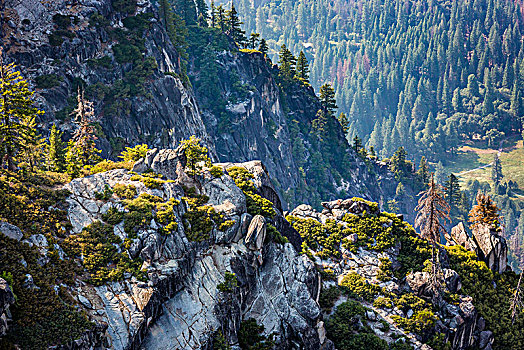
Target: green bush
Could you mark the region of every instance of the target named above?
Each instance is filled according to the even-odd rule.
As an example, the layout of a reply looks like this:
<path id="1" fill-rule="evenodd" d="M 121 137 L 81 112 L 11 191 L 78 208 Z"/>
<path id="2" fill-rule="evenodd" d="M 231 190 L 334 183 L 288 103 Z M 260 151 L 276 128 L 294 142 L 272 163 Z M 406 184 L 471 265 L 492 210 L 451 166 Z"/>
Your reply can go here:
<path id="1" fill-rule="evenodd" d="M 37 88 L 44 89 L 49 89 L 54 87 L 59 86 L 62 81 L 62 77 L 59 76 L 55 74 L 44 74 L 46 75 L 42 75 L 35 78 L 35 84 Z"/>
<path id="2" fill-rule="evenodd" d="M 113 193 L 113 192 L 110 186 L 106 184 L 105 185 L 103 191 L 94 193 L 96 199 L 98 200 L 102 200 L 106 201 L 108 200 L 112 197 Z"/>
<path id="3" fill-rule="evenodd" d="M 232 167 L 227 170 L 229 175 L 232 177 L 238 187 L 243 191 L 246 196 L 247 211 L 252 215 L 261 215 L 272 219 L 276 214 L 273 208 L 273 203 L 257 194 L 257 190 L 252 180 L 255 176 L 246 169 L 241 167 Z"/>
<path id="4" fill-rule="evenodd" d="M 126 252 L 119 253 L 115 244 L 122 246 L 122 242 L 120 238 L 114 234 L 112 225 L 108 225 L 97 221 L 92 224 L 84 228 L 81 233 L 68 236 L 64 241 L 64 249 L 69 256 L 79 257 L 83 257 L 81 264 L 90 274 L 90 282 L 95 285 L 101 285 L 108 281 L 121 281 L 124 277 L 124 273 L 128 272 L 141 280 L 145 280 L 145 273 L 141 271 L 142 262 L 139 258 L 132 260 Z"/>
<path id="5" fill-rule="evenodd" d="M 119 211 L 116 207 L 112 207 L 108 209 L 108 211 L 101 216 L 103 221 L 111 225 L 116 225 L 120 223 L 124 218 L 124 213 Z"/>
<path id="6" fill-rule="evenodd" d="M 210 169 L 210 171 L 211 175 L 215 178 L 221 178 L 224 173 L 222 167 L 216 166 L 212 166 Z"/>
<path id="7" fill-rule="evenodd" d="M 90 175 L 91 175 L 116 169 L 126 169 L 130 170 L 131 169 L 133 165 L 132 163 L 124 162 L 115 162 L 108 160 L 102 160 L 96 164 L 87 168 L 89 176 Z"/>
<path id="8" fill-rule="evenodd" d="M 350 272 L 349 274 L 345 275 L 340 283 L 340 285 L 350 292 L 356 296 L 365 300 L 372 303 L 376 296 L 381 292 L 381 288 L 377 285 L 372 284 L 368 283 L 366 279 L 354 272 Z"/>
<path id="9" fill-rule="evenodd" d="M 225 273 L 225 281 L 217 285 L 217 288 L 220 292 L 225 293 L 232 293 L 234 289 L 238 286 L 238 281 L 236 275 L 227 271 Z"/>
<path id="10" fill-rule="evenodd" d="M 326 325 L 327 335 L 334 343 L 337 349 L 342 350 L 363 350 L 361 349 L 385 350 L 389 349 L 387 342 L 381 339 L 374 334 L 370 327 L 365 326 L 365 318 L 366 308 L 356 301 L 350 300 L 339 305 L 332 316 L 327 320 Z"/>
<path id="11" fill-rule="evenodd" d="M 339 287 L 335 286 L 332 286 L 328 288 L 323 288 L 321 291 L 319 299 L 319 304 L 323 310 L 330 310 L 334 305 L 336 301 L 339 297 L 341 294 Z"/>
<path id="12" fill-rule="evenodd" d="M 393 301 L 390 299 L 392 298 L 384 297 L 377 297 L 373 303 L 373 305 L 375 308 L 386 309 L 392 309 L 394 306 Z"/>
<path id="13" fill-rule="evenodd" d="M 385 258 L 379 258 L 380 262 L 380 268 L 377 274 L 377 279 L 380 281 L 385 282 L 391 280 L 391 277 L 393 273 L 392 268 L 392 263 L 389 259 Z"/>
<path id="14" fill-rule="evenodd" d="M 140 144 L 142 145 L 137 145 L 134 147 L 126 147 L 119 157 L 120 158 L 124 160 L 126 162 L 135 162 L 142 158 L 144 158 L 149 150 L 148 145 L 146 144 Z"/>
<path id="15" fill-rule="evenodd" d="M 268 350 L 273 349 L 274 345 L 273 334 L 267 337 L 262 335 L 264 331 L 264 325 L 258 325 L 255 319 L 251 318 L 241 322 L 239 331 L 238 336 L 239 345 L 242 350 Z"/>
<path id="16" fill-rule="evenodd" d="M 276 228 L 276 227 L 271 224 L 267 224 L 266 227 L 267 227 L 266 234 L 266 241 L 272 241 L 278 244 L 283 245 L 290 242 L 289 241 L 289 240 L 279 232 Z"/>
<path id="17" fill-rule="evenodd" d="M 415 312 L 410 319 L 395 315 L 390 316 L 398 326 L 409 332 L 416 334 L 422 334 L 432 329 L 438 319 L 432 311 L 427 309 L 423 309 L 425 310 Z"/>
<path id="18" fill-rule="evenodd" d="M 121 184 L 115 184 L 113 187 L 113 191 L 115 195 L 121 199 L 132 199 L 137 195 L 137 191 L 135 186 L 130 184 L 129 185 Z"/>

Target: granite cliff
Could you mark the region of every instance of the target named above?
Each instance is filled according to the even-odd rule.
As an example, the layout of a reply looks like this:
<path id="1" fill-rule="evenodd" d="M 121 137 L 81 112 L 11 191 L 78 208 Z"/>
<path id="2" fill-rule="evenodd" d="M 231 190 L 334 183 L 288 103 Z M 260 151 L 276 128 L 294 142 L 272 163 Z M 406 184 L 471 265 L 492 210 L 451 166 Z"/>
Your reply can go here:
<path id="1" fill-rule="evenodd" d="M 344 137 L 342 129 L 334 119 L 330 120 L 331 140 L 321 143 L 312 130 L 312 123 L 321 105 L 312 88 L 296 84 L 283 89 L 278 82 L 278 69 L 259 52 L 242 52 L 227 38 L 212 32 L 190 32 L 187 64 L 163 25 L 157 3 L 148 1 L 122 1 L 100 0 L 84 2 L 58 1 L 51 2 L 9 1 L 5 4 L 9 8 L 6 47 L 9 57 L 20 67 L 29 80 L 35 83 L 39 105 L 45 112 L 38 123 L 45 136 L 53 123 L 70 135 L 75 129 L 70 116 L 78 87 L 85 88 L 86 96 L 94 102 L 97 118 L 97 143 L 104 157 L 115 158 L 125 146 L 147 143 L 151 147 L 176 147 L 179 141 L 195 134 L 207 144 L 215 161 L 230 162 L 262 160 L 286 209 L 304 203 L 316 205 L 322 200 L 358 196 L 385 202 L 395 196 L 396 185 L 388 185 L 391 174 L 388 169 L 373 165 L 370 161 L 356 155 Z M 213 80 L 212 89 L 201 80 Z M 204 70 L 208 65 L 214 65 L 214 70 Z"/>

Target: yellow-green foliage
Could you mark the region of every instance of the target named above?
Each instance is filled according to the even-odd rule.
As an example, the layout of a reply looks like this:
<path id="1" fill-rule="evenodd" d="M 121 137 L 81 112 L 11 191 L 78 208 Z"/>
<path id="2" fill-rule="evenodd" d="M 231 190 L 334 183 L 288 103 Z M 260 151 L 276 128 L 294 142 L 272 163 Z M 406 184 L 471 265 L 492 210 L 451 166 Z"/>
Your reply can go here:
<path id="1" fill-rule="evenodd" d="M 108 160 L 103 160 L 92 166 L 86 166 L 86 175 L 91 175 L 116 169 L 125 169 L 129 170 L 133 167 L 133 163 L 131 162 L 124 161 L 120 162 L 115 162 Z"/>
<path id="2" fill-rule="evenodd" d="M 355 197 L 354 196 L 351 200 L 354 202 L 361 202 L 366 204 L 370 207 L 371 211 L 375 213 L 379 211 L 379 208 L 378 203 L 372 202 L 361 198 Z"/>
<path id="3" fill-rule="evenodd" d="M 178 224 L 175 219 L 174 206 L 178 205 L 174 198 L 170 198 L 169 202 L 163 203 L 158 203 L 156 210 L 156 219 L 159 224 L 164 225 L 159 229 L 165 234 L 172 234 L 178 230 Z"/>
<path id="4" fill-rule="evenodd" d="M 372 302 L 379 293 L 381 293 L 381 288 L 377 285 L 371 284 L 363 277 L 354 272 L 350 272 L 349 274 L 345 275 L 340 283 L 340 286 L 344 287 L 347 291 L 356 296 L 367 301 Z"/>
<path id="5" fill-rule="evenodd" d="M 153 172 L 145 172 L 140 175 L 137 174 L 132 176 L 130 179 L 132 181 L 141 181 L 147 188 L 152 189 L 160 189 L 162 188 L 164 183 L 171 182 L 170 180 L 163 180 L 161 179 L 162 175 L 161 174 L 157 174 Z"/>
<path id="6" fill-rule="evenodd" d="M 54 235 L 63 236 L 64 234 L 63 226 L 70 226 L 66 211 L 67 207 L 64 200 L 69 193 L 67 190 L 52 190 L 47 187 L 56 185 L 56 182 L 51 178 L 45 175 L 33 175 L 22 178 L 20 174 L 15 175 L 11 173 L 0 172 L 0 220 L 6 221 L 19 227 L 23 232 L 25 237 L 35 234 L 45 234 L 50 233 Z M 49 210 L 50 207 L 57 207 L 57 210 Z"/>
<path id="7" fill-rule="evenodd" d="M 292 216 L 287 216 L 286 219 L 298 232 L 309 249 L 315 251 L 318 256 L 325 259 L 332 257 L 340 257 L 339 245 L 343 238 L 351 232 L 333 220 L 327 220 L 325 225 L 312 218 L 305 219 Z"/>
<path id="8" fill-rule="evenodd" d="M 273 203 L 265 198 L 262 197 L 256 193 L 257 190 L 252 180 L 255 176 L 246 169 L 241 167 L 232 167 L 228 169 L 228 174 L 232 177 L 236 184 L 244 193 L 246 197 L 247 211 L 252 215 L 261 215 L 272 219 L 276 214 L 273 208 Z"/>
<path id="9" fill-rule="evenodd" d="M 119 210 L 114 207 L 110 207 L 106 213 L 102 214 L 102 220 L 107 223 L 111 225 L 116 225 L 120 223 L 123 219 L 124 217 L 124 213 L 119 211 Z"/>
<path id="10" fill-rule="evenodd" d="M 130 238 L 134 238 L 139 230 L 148 226 L 153 218 L 153 211 L 158 203 L 162 203 L 164 201 L 159 197 L 145 193 L 141 193 L 137 198 L 130 200 L 124 200 L 123 202 L 125 205 L 128 212 L 124 214 L 124 230 Z"/>
<path id="11" fill-rule="evenodd" d="M 95 285 L 100 285 L 108 281 L 117 281 L 122 280 L 126 272 L 131 273 L 140 279 L 145 279 L 145 273 L 139 270 L 143 262 L 139 259 L 131 260 L 126 252 L 119 252 L 117 246 L 123 243 L 119 237 L 114 234 L 112 225 L 108 225 L 97 221 L 92 224 L 84 228 L 81 233 L 75 235 L 71 235 L 64 240 L 64 249 L 69 256 L 83 257 L 82 265 L 90 274 L 90 281 Z"/>
<path id="12" fill-rule="evenodd" d="M 391 277 L 393 273 L 392 268 L 392 263 L 389 259 L 385 258 L 380 258 L 380 268 L 377 274 L 377 279 L 380 281 L 385 282 L 391 280 Z"/>
<path id="13" fill-rule="evenodd" d="M 219 230 L 226 230 L 234 224 L 232 220 L 226 221 L 223 214 L 219 213 L 211 206 L 205 205 L 208 201 L 208 197 L 204 195 L 199 195 L 191 194 L 194 192 L 187 190 L 186 194 L 190 194 L 194 197 L 183 197 L 188 206 L 188 210 L 183 216 L 186 235 L 189 240 L 199 242 L 204 241 L 210 238 L 210 234 L 216 224 Z"/>
<path id="14" fill-rule="evenodd" d="M 425 310 L 415 312 L 411 318 L 406 318 L 396 315 L 392 315 L 391 317 L 398 326 L 409 332 L 417 334 L 421 334 L 432 329 L 438 319 L 433 312 L 429 309 L 423 309 Z"/>
<path id="15" fill-rule="evenodd" d="M 147 144 L 140 144 L 142 145 L 137 145 L 134 147 L 126 147 L 119 157 L 120 158 L 124 160 L 126 162 L 130 162 L 130 163 L 138 161 L 140 158 L 144 158 L 149 150 Z"/>
<path id="16" fill-rule="evenodd" d="M 61 209 L 68 207 L 64 201 L 67 191 L 52 191 L 47 187 L 56 184 L 55 180 L 47 175 L 32 175 L 28 177 L 2 172 L 0 176 L 0 220 L 6 221 L 21 228 L 25 237 L 35 234 L 44 234 L 49 242 L 48 252 L 49 262 L 43 266 L 39 264 L 40 255 L 37 248 L 8 238 L 0 233 L 0 272 L 6 277 L 16 296 L 16 304 L 10 308 L 13 319 L 8 334 L 0 340 L 0 348 L 11 349 L 15 343 L 23 349 L 46 349 L 50 346 L 63 344 L 78 338 L 87 330 L 93 329 L 94 325 L 88 321 L 87 317 L 76 309 L 76 302 L 71 296 L 67 287 L 61 287 L 55 292 L 54 285 L 75 286 L 74 276 L 80 272 L 78 265 L 66 258 L 60 261 L 54 244 L 59 243 L 55 237 L 64 237 L 67 217 L 67 212 Z M 26 274 L 30 274 L 35 284 L 40 289 L 27 289 L 23 287 Z M 57 209 L 50 209 L 51 205 Z"/>
<path id="17" fill-rule="evenodd" d="M 520 349 L 524 348 L 524 316 L 524 312 L 520 312 L 514 324 L 511 322 L 510 301 L 518 281 L 518 276 L 511 272 L 507 272 L 503 274 L 492 273 L 487 267 L 484 262 L 479 261 L 474 253 L 470 252 L 459 246 L 446 247 L 450 260 L 451 268 L 458 272 L 461 277 L 462 287 L 461 292 L 473 297 L 473 302 L 477 310 L 486 321 L 486 328 L 493 331 L 495 340 L 493 347 L 496 350 L 511 349 Z"/>
<path id="18" fill-rule="evenodd" d="M 376 308 L 387 309 L 392 309 L 394 306 L 393 301 L 388 297 L 377 297 L 373 303 L 373 306 Z"/>
<path id="19" fill-rule="evenodd" d="M 135 186 L 130 184 L 131 185 L 119 184 L 115 184 L 113 187 L 113 193 L 118 197 L 121 199 L 132 199 L 137 195 L 137 191 Z"/>
<path id="20" fill-rule="evenodd" d="M 223 168 L 219 166 L 212 166 L 209 171 L 210 171 L 211 175 L 215 178 L 220 178 L 224 173 Z"/>
<path id="21" fill-rule="evenodd" d="M 241 52 L 250 54 L 255 53 L 262 53 L 258 50 L 254 49 L 243 49 L 245 48 L 238 50 Z"/>
<path id="22" fill-rule="evenodd" d="M 225 281 L 217 285 L 217 288 L 220 292 L 225 293 L 231 293 L 238 285 L 238 281 L 236 275 L 233 273 L 226 271 L 225 274 Z"/>

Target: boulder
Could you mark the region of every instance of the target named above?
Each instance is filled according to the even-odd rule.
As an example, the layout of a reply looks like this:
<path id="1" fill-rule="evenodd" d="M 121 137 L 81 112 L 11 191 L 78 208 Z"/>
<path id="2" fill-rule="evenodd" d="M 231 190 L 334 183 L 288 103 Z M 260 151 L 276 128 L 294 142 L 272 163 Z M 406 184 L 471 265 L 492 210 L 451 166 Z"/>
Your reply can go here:
<path id="1" fill-rule="evenodd" d="M 1 233 L 10 238 L 19 241 L 23 238 L 23 234 L 21 230 L 18 227 L 3 221 L 1 221 L 0 224 L 0 233 Z"/>
<path id="2" fill-rule="evenodd" d="M 256 215 L 252 219 L 247 231 L 245 239 L 245 243 L 248 248 L 252 250 L 260 251 L 263 246 L 266 234 L 266 223 L 265 218 L 261 215 Z"/>
<path id="3" fill-rule="evenodd" d="M 15 303 L 14 295 L 10 288 L 8 284 L 4 279 L 0 278 L 0 337 L 6 334 L 8 328 L 7 325 L 7 313 L 9 306 Z"/>
<path id="4" fill-rule="evenodd" d="M 473 251 L 476 249 L 476 245 L 469 235 L 463 223 L 461 222 L 455 226 L 451 229 L 450 233 L 445 233 L 446 244 L 449 246 L 458 245 L 463 247 L 468 250 Z"/>
<path id="5" fill-rule="evenodd" d="M 475 225 L 472 231 L 473 239 L 478 247 L 477 252 L 479 259 L 485 262 L 488 267 L 494 272 L 502 273 L 506 270 L 507 264 L 507 251 L 508 249 L 506 240 L 488 225 Z"/>

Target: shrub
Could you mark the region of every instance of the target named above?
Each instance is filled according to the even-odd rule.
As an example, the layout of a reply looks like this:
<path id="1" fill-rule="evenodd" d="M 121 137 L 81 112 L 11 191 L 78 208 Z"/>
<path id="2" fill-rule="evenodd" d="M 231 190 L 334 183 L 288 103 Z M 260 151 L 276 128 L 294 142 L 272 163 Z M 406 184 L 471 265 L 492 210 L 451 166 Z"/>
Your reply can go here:
<path id="1" fill-rule="evenodd" d="M 276 227 L 271 224 L 267 224 L 266 239 L 266 241 L 272 241 L 278 244 L 283 245 L 290 242 L 289 241 L 289 240 L 279 232 L 276 228 Z"/>
<path id="2" fill-rule="evenodd" d="M 340 283 L 340 285 L 350 292 L 356 296 L 365 300 L 371 303 L 377 295 L 381 292 L 381 288 L 377 285 L 372 284 L 368 283 L 366 279 L 354 272 L 350 272 L 349 274 L 345 275 Z"/>
<path id="3" fill-rule="evenodd" d="M 102 192 L 95 192 L 94 194 L 96 199 L 99 200 L 108 200 L 112 197 L 113 193 L 113 192 L 110 186 L 108 185 L 106 183 Z"/>
<path id="4" fill-rule="evenodd" d="M 78 257 L 83 256 L 82 265 L 91 275 L 90 280 L 93 285 L 100 285 L 108 281 L 118 281 L 123 279 L 126 271 L 143 281 L 145 277 L 145 273 L 140 270 L 142 262 L 139 258 L 132 260 L 126 252 L 119 253 L 116 245 L 123 245 L 121 239 L 114 234 L 112 225 L 103 224 L 99 220 L 84 228 L 80 234 L 75 235 L 71 235 L 64 240 L 64 249 L 68 255 Z"/>
<path id="5" fill-rule="evenodd" d="M 328 336 L 334 343 L 337 349 L 342 350 L 359 350 L 363 349 L 384 350 L 388 349 L 387 342 L 377 337 L 369 327 L 362 325 L 365 320 L 365 316 L 366 308 L 356 301 L 350 300 L 339 305 L 332 316 L 326 321 L 326 328 Z"/>
<path id="6" fill-rule="evenodd" d="M 113 187 L 113 191 L 115 195 L 121 199 L 132 199 L 137 195 L 137 191 L 135 186 L 130 184 L 129 185 L 121 184 L 115 184 Z"/>
<path id="7" fill-rule="evenodd" d="M 393 273 L 392 268 L 392 263 L 389 259 L 385 258 L 379 258 L 380 262 L 380 268 L 377 274 L 377 279 L 380 281 L 385 282 L 391 280 L 391 277 Z"/>
<path id="8" fill-rule="evenodd" d="M 239 331 L 238 336 L 239 345 L 242 350 L 269 350 L 273 348 L 274 344 L 273 335 L 267 337 L 262 335 L 264 331 L 264 325 L 258 325 L 255 319 L 251 318 L 241 322 Z"/>
<path id="9" fill-rule="evenodd" d="M 141 181 L 147 188 L 152 189 L 162 189 L 164 183 L 166 183 L 166 181 L 150 177 L 143 177 L 142 176 Z"/>
<path id="10" fill-rule="evenodd" d="M 255 176 L 246 169 L 241 167 L 232 167 L 228 169 L 228 174 L 232 177 L 238 187 L 243 191 L 246 196 L 247 211 L 252 215 L 261 215 L 272 219 L 276 214 L 273 208 L 273 203 L 265 198 L 262 197 L 256 193 L 257 190 L 252 180 Z"/>
<path id="11" fill-rule="evenodd" d="M 132 168 L 133 164 L 128 162 L 115 162 L 108 160 L 104 160 L 96 164 L 87 168 L 88 170 L 88 174 L 92 175 L 95 174 L 112 170 L 117 169 L 126 169 L 130 170 Z"/>
<path id="12" fill-rule="evenodd" d="M 385 309 L 391 309 L 394 307 L 393 303 L 391 299 L 387 297 L 379 297 L 373 302 L 373 306 L 376 308 Z"/>
<path id="13" fill-rule="evenodd" d="M 225 293 L 232 293 L 234 289 L 238 286 L 238 281 L 236 275 L 227 271 L 225 273 L 225 281 L 217 285 L 217 288 L 220 292 Z"/>
<path id="14" fill-rule="evenodd" d="M 410 319 L 395 315 L 390 316 L 398 326 L 409 332 L 419 335 L 432 329 L 437 321 L 437 318 L 431 310 L 425 309 L 424 310 L 415 312 Z"/>
<path id="15" fill-rule="evenodd" d="M 44 74 L 46 75 L 42 75 L 35 78 L 35 84 L 37 88 L 44 89 L 49 89 L 54 87 L 59 86 L 62 81 L 62 77 L 59 76 L 55 74 Z"/>
<path id="16" fill-rule="evenodd" d="M 117 208 L 113 207 L 110 207 L 107 212 L 101 216 L 103 221 L 111 225 L 116 225 L 120 223 L 124 218 L 124 213 L 119 211 Z"/>
<path id="17" fill-rule="evenodd" d="M 319 305 L 320 305 L 322 309 L 329 310 L 333 307 L 336 301 L 339 297 L 341 294 L 340 289 L 336 286 L 332 286 L 326 289 L 324 287 L 321 291 L 319 299 Z"/>
<path id="18" fill-rule="evenodd" d="M 120 158 L 124 160 L 126 162 L 135 162 L 142 158 L 144 158 L 149 150 L 148 145 L 146 144 L 140 144 L 142 145 L 137 145 L 134 147 L 126 147 L 119 157 Z"/>
<path id="19" fill-rule="evenodd" d="M 211 175 L 215 178 L 219 178 L 223 176 L 224 172 L 222 168 L 218 166 L 212 166 L 209 171 L 210 171 Z"/>

